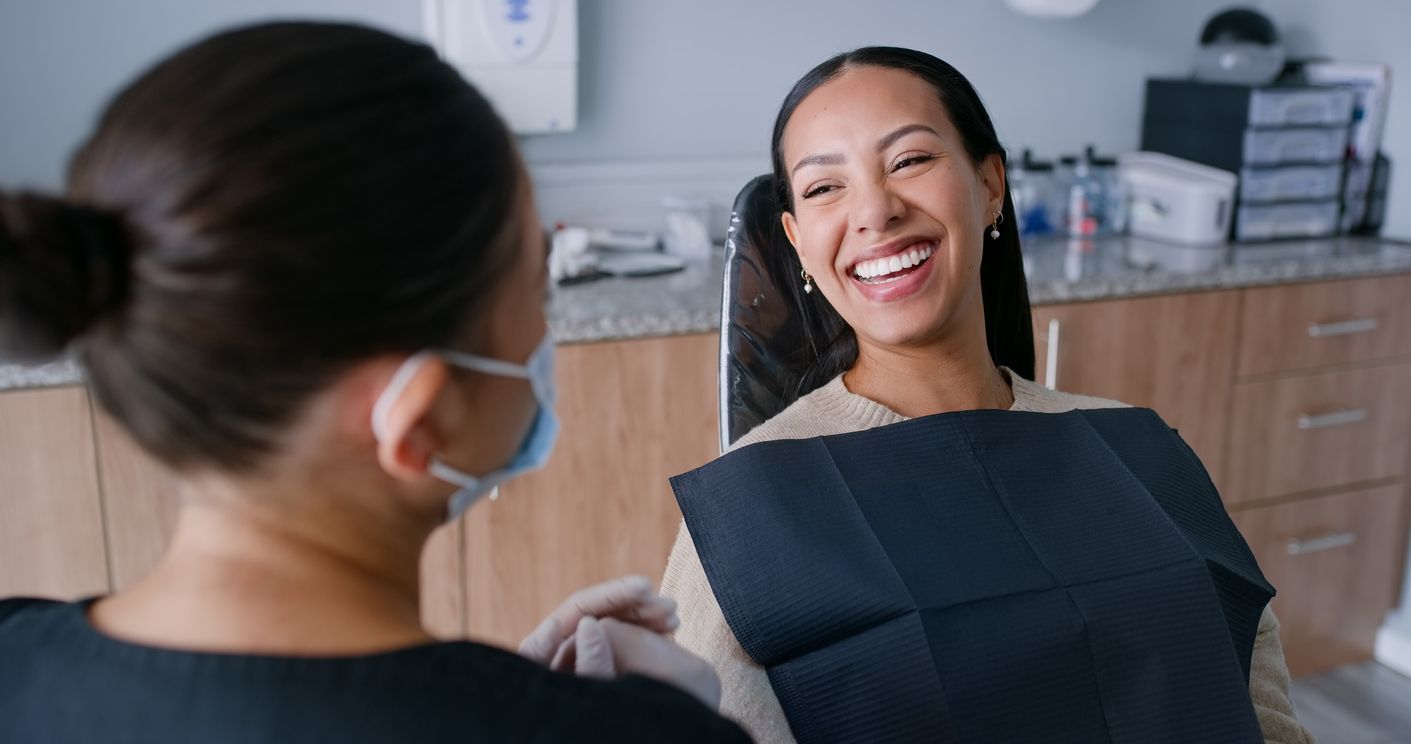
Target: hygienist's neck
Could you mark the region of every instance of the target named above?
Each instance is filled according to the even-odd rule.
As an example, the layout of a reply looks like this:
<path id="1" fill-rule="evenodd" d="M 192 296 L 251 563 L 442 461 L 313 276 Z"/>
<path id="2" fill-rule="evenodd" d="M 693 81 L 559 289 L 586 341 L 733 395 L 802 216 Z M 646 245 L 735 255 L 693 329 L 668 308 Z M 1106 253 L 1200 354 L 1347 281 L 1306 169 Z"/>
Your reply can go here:
<path id="1" fill-rule="evenodd" d="M 186 648 L 243 652 L 315 654 L 354 654 L 397 648 L 430 640 L 420 624 L 420 555 L 436 521 L 385 509 L 376 514 L 378 500 L 269 493 L 249 493 L 222 481 L 190 482 L 167 553 L 152 572 L 132 587 L 102 602 L 94 609 L 94 621 L 101 629 L 138 641 Z"/>
<path id="2" fill-rule="evenodd" d="M 859 359 L 844 376 L 844 384 L 850 392 L 866 397 L 910 418 L 955 411 L 985 409 L 1007 409 L 1013 405 L 1013 391 L 991 359 L 981 328 L 979 339 L 954 338 L 942 339 L 923 346 L 894 347 L 870 343 L 859 337 Z"/>

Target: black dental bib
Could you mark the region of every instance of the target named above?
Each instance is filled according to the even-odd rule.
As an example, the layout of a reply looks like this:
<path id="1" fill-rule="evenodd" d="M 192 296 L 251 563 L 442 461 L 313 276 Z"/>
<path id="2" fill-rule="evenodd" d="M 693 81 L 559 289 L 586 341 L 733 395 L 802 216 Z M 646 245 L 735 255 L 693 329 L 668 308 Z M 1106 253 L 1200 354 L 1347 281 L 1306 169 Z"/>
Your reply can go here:
<path id="1" fill-rule="evenodd" d="M 745 650 L 764 667 L 799 742 L 1116 742 L 1124 744 L 1262 742 L 1248 691 L 1249 666 L 1260 615 L 1273 594 L 1201 464 L 1184 442 L 1150 409 L 1114 409 L 1051 414 L 981 411 L 942 414 L 846 435 L 766 442 L 743 448 L 671 481 L 724 618 Z"/>

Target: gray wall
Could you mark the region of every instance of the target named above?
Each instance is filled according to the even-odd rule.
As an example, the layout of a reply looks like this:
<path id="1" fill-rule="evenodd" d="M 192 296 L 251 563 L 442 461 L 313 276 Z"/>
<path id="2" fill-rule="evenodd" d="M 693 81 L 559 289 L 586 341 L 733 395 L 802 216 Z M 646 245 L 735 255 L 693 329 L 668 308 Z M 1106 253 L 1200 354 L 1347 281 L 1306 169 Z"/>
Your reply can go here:
<path id="1" fill-rule="evenodd" d="M 790 83 L 811 65 L 842 48 L 879 43 L 913 46 L 937 53 L 965 72 L 981 91 L 1008 146 L 1032 146 L 1048 156 L 1092 142 L 1110 152 L 1137 146 L 1143 79 L 1149 75 L 1184 73 L 1203 20 L 1235 0 L 1105 0 L 1087 17 L 1071 21 L 1038 21 L 1017 16 L 999 0 L 779 0 L 581 0 L 581 120 L 577 132 L 526 139 L 525 154 L 535 164 L 765 157 L 771 119 Z M 0 0 L 0 184 L 57 187 L 67 155 L 89 126 L 100 104 L 122 81 L 176 46 L 222 25 L 270 17 L 309 16 L 357 19 L 407 34 L 419 34 L 420 0 L 43 0 Z M 1280 23 L 1294 52 L 1390 62 L 1398 72 L 1411 70 L 1411 47 L 1400 38 L 1411 25 L 1411 5 L 1403 0 L 1254 0 Z M 1385 145 L 1400 168 L 1395 180 L 1389 233 L 1411 236 L 1411 92 L 1396 92 Z"/>

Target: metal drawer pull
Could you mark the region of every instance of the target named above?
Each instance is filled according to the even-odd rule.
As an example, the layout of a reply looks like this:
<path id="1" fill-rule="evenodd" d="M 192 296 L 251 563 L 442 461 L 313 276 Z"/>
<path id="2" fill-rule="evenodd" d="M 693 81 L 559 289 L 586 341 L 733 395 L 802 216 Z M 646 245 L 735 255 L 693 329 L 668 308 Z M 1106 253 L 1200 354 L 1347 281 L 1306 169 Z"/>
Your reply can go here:
<path id="1" fill-rule="evenodd" d="M 1057 318 L 1051 318 L 1048 325 L 1045 372 L 1045 385 L 1048 389 L 1057 390 L 1057 383 L 1059 343 L 1061 324 Z"/>
<path id="2" fill-rule="evenodd" d="M 1313 323 L 1308 326 L 1308 335 L 1313 338 L 1320 338 L 1350 335 L 1370 332 L 1378 329 L 1378 320 L 1374 318 L 1361 318 L 1350 320 L 1326 323 Z"/>
<path id="3" fill-rule="evenodd" d="M 1300 430 L 1310 430 L 1327 428 L 1364 422 L 1368 417 L 1367 409 L 1345 409 L 1324 414 L 1311 415 L 1303 414 L 1298 418 L 1297 425 Z"/>
<path id="4" fill-rule="evenodd" d="M 1347 547 L 1357 542 L 1357 534 L 1352 532 L 1337 532 L 1314 538 L 1304 539 L 1290 539 L 1287 545 L 1288 554 L 1295 556 L 1304 555 Z"/>

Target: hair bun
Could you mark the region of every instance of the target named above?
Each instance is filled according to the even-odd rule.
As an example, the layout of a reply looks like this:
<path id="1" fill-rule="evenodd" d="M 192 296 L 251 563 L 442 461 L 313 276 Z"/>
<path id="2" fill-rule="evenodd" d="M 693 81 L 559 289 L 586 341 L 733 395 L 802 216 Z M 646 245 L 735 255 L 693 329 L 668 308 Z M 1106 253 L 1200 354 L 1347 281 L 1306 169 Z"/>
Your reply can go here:
<path id="1" fill-rule="evenodd" d="M 131 268 L 128 232 L 121 218 L 110 212 L 32 193 L 7 194 L 0 191 L 0 355 L 24 358 L 42 358 L 57 355 L 109 312 L 121 304 L 126 295 Z"/>

